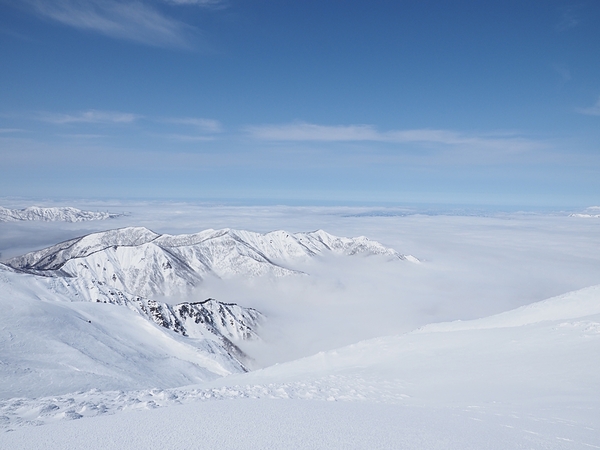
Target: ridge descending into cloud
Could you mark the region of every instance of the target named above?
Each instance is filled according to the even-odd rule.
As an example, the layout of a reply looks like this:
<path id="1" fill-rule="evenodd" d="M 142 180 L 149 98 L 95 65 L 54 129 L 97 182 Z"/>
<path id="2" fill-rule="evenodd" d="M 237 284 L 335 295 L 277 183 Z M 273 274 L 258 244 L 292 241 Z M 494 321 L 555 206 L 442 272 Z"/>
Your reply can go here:
<path id="1" fill-rule="evenodd" d="M 138 1 L 98 0 L 24 0 L 38 15 L 61 23 L 76 28 L 94 31 L 115 38 L 133 41 L 147 45 L 162 47 L 192 48 L 190 37 L 194 34 L 194 28 L 165 15 L 158 10 L 145 3 Z M 167 2 L 171 4 L 194 4 L 204 6 L 213 5 L 218 2 L 211 0 L 172 0 Z"/>

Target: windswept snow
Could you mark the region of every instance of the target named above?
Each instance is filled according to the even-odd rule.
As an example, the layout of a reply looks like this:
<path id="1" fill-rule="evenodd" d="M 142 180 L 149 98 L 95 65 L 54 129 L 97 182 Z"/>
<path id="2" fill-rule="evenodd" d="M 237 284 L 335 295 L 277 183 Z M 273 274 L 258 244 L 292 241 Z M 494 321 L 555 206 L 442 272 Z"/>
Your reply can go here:
<path id="1" fill-rule="evenodd" d="M 428 408 L 365 402 L 314 402 L 291 400 L 282 401 L 261 399 L 194 403 L 140 411 L 126 411 L 117 415 L 98 417 L 92 420 L 72 420 L 50 425 L 17 429 L 9 433 L 0 434 L 0 442 L 8 448 L 32 450 L 52 448 L 75 450 L 118 448 L 126 450 L 151 448 L 172 449 L 184 448 L 192 450 L 209 449 L 221 450 L 243 448 L 253 449 L 328 450 L 332 449 L 355 450 L 466 450 L 593 449 L 599 445 L 593 425 L 598 416 L 582 416 L 579 422 L 564 419 L 550 411 L 541 414 L 537 411 L 516 414 L 511 410 L 463 408 Z"/>
<path id="2" fill-rule="evenodd" d="M 104 220 L 120 216 L 120 214 L 101 212 L 85 211 L 71 207 L 45 207 L 31 206 L 23 209 L 11 209 L 0 207 L 0 222 L 23 221 L 52 221 L 75 222 L 80 222 L 96 220 Z"/>

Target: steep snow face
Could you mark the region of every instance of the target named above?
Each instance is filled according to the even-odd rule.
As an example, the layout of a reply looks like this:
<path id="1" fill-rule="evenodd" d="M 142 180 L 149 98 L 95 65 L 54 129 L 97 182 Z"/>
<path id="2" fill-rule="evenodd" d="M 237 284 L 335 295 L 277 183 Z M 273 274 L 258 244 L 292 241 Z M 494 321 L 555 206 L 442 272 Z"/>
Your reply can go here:
<path id="1" fill-rule="evenodd" d="M 156 324 L 177 333 L 194 338 L 205 338 L 214 340 L 225 346 L 228 351 L 232 351 L 240 361 L 244 361 L 246 357 L 233 343 L 238 341 L 259 339 L 257 331 L 265 317 L 259 312 L 251 308 L 245 308 L 233 303 L 223 303 L 211 298 L 201 302 L 183 302 L 175 305 L 171 305 L 128 293 L 108 285 L 100 281 L 76 278 L 52 277 L 43 279 L 48 289 L 64 301 L 102 303 L 123 306 L 149 319 Z M 4 267 L 13 270 L 5 266 L 0 266 L 0 271 Z"/>
<path id="2" fill-rule="evenodd" d="M 52 221 L 79 222 L 95 220 L 104 220 L 117 217 L 121 214 L 116 214 L 104 212 L 83 211 L 72 207 L 54 207 L 48 208 L 33 206 L 22 209 L 8 209 L 0 206 L 0 222 L 21 221 Z"/>
<path id="3" fill-rule="evenodd" d="M 208 273 L 221 278 L 237 276 L 274 276 L 278 277 L 303 273 L 294 267 L 315 257 L 329 254 L 338 255 L 382 255 L 391 259 L 404 260 L 408 257 L 365 237 L 347 238 L 333 236 L 321 230 L 309 233 L 292 234 L 284 231 L 277 231 L 265 234 L 227 229 L 219 230 L 206 230 L 192 235 L 159 235 L 145 228 L 133 227 L 92 234 L 12 259 L 6 263 L 13 268 L 47 276 L 68 276 L 100 281 L 116 288 L 142 296 L 181 294 L 189 288 L 198 285 Z"/>

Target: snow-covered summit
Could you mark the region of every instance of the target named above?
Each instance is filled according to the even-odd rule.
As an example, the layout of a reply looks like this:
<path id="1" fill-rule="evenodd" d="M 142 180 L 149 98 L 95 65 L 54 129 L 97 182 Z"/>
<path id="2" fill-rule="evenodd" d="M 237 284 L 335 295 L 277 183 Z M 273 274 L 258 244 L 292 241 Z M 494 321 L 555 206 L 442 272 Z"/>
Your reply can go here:
<path id="1" fill-rule="evenodd" d="M 117 217 L 121 214 L 113 214 L 115 213 L 86 211 L 71 207 L 44 207 L 33 206 L 22 209 L 11 209 L 0 207 L 0 222 L 23 221 L 53 221 L 78 222 L 96 220 L 104 220 Z"/>
<path id="2" fill-rule="evenodd" d="M 111 247 L 130 247 L 142 245 L 152 241 L 161 236 L 143 227 L 130 227 L 119 229 L 111 230 L 87 235 L 60 243 L 53 246 L 12 259 L 8 264 L 16 268 L 25 269 L 34 269 L 39 271 L 48 270 L 57 270 L 70 260 L 76 258 L 85 258 L 97 252 L 105 250 Z"/>
<path id="3" fill-rule="evenodd" d="M 587 208 L 583 211 L 584 212 L 570 214 L 569 217 L 586 218 L 600 218 L 600 206 L 591 206 Z"/>
<path id="4" fill-rule="evenodd" d="M 302 273 L 298 266 L 314 257 L 328 255 L 382 255 L 391 259 L 404 260 L 408 257 L 365 237 L 347 238 L 334 236 L 321 230 L 307 233 L 291 233 L 284 231 L 276 231 L 264 234 L 234 229 L 209 230 L 187 235 L 160 235 L 142 227 L 130 227 L 91 234 L 64 242 L 48 248 L 11 259 L 5 263 L 17 270 L 49 276 L 79 277 L 90 280 L 97 280 L 119 289 L 138 295 L 144 296 L 177 294 L 197 285 L 208 275 L 224 278 L 240 275 L 245 276 L 283 276 Z"/>

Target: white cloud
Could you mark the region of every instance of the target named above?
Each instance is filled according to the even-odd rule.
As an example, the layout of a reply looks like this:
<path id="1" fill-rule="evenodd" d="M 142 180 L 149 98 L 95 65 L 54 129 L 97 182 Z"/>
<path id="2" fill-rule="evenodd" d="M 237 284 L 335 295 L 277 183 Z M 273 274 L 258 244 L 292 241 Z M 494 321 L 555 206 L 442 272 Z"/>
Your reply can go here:
<path id="1" fill-rule="evenodd" d="M 178 5 L 195 5 L 202 6 L 206 7 L 219 5 L 223 3 L 221 0 L 163 0 L 167 3 Z"/>
<path id="2" fill-rule="evenodd" d="M 59 114 L 45 113 L 40 116 L 42 121 L 58 124 L 81 123 L 111 123 L 120 124 L 131 123 L 143 116 L 130 113 L 107 111 L 89 110 L 76 114 Z"/>
<path id="3" fill-rule="evenodd" d="M 579 19 L 575 12 L 574 12 L 572 8 L 567 8 L 562 11 L 562 14 L 560 20 L 555 28 L 557 31 L 562 32 L 569 30 L 578 26 L 579 24 Z"/>
<path id="4" fill-rule="evenodd" d="M 154 8 L 141 2 L 110 0 L 24 0 L 38 14 L 44 17 L 72 27 L 98 32 L 114 38 L 124 39 L 155 46 L 187 48 L 191 47 L 189 38 L 194 28 L 166 16 Z M 197 4 L 206 4 L 207 2 L 198 1 Z"/>
<path id="5" fill-rule="evenodd" d="M 0 128 L 0 133 L 16 133 L 23 132 L 26 130 L 14 128 Z"/>
<path id="6" fill-rule="evenodd" d="M 570 70 L 566 65 L 556 63 L 552 65 L 553 70 L 559 75 L 563 82 L 566 82 L 571 80 L 572 78 Z"/>
<path id="7" fill-rule="evenodd" d="M 214 137 L 210 136 L 195 135 L 173 134 L 169 134 L 165 135 L 161 135 L 161 137 L 182 142 L 193 142 L 206 141 L 210 141 L 214 140 Z"/>
<path id="8" fill-rule="evenodd" d="M 592 106 L 587 108 L 578 108 L 575 110 L 579 113 L 587 115 L 596 115 L 600 116 L 600 98 L 599 98 L 595 105 Z"/>
<path id="9" fill-rule="evenodd" d="M 188 118 L 169 118 L 164 120 L 165 122 L 173 124 L 189 125 L 199 129 L 200 130 L 206 132 L 217 133 L 222 131 L 222 126 L 220 122 L 214 119 L 198 118 L 186 117 Z"/>
<path id="10" fill-rule="evenodd" d="M 517 136 L 513 134 L 482 134 L 478 135 L 462 133 L 449 130 L 423 129 L 397 130 L 380 132 L 370 125 L 328 126 L 306 123 L 293 123 L 291 124 L 255 126 L 246 127 L 246 131 L 254 138 L 262 140 L 283 141 L 326 141 L 333 142 L 356 141 L 370 141 L 398 143 L 442 144 L 452 146 L 464 146 L 485 148 L 515 152 L 525 151 L 542 148 L 543 144 L 537 141 Z"/>
<path id="11" fill-rule="evenodd" d="M 372 126 L 368 125 L 332 126 L 327 126 L 305 123 L 292 123 L 294 124 L 251 126 L 245 129 L 255 138 L 265 140 L 290 141 L 350 141 L 381 140 L 381 136 Z"/>

